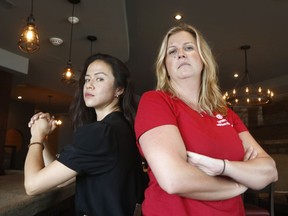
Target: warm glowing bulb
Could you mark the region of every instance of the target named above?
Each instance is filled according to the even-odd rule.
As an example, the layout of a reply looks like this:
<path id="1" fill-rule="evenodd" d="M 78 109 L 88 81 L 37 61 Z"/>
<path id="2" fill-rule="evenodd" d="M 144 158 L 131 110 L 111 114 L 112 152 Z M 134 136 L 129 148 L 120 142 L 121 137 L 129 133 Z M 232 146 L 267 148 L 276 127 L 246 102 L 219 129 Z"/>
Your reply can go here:
<path id="1" fill-rule="evenodd" d="M 259 96 L 258 101 L 261 102 L 261 98 Z"/>
<path id="2" fill-rule="evenodd" d="M 181 20 L 182 18 L 183 17 L 179 14 L 178 14 L 173 17 L 177 20 Z"/>
<path id="3" fill-rule="evenodd" d="M 260 86 L 258 89 L 259 94 L 260 93 L 262 92 L 262 88 Z"/>
<path id="4" fill-rule="evenodd" d="M 250 99 L 248 97 L 246 101 L 247 101 L 248 104 L 250 101 Z"/>
<path id="5" fill-rule="evenodd" d="M 71 78 L 72 74 L 70 67 L 69 69 L 68 67 L 66 72 L 65 75 L 67 78 Z"/>
<path id="6" fill-rule="evenodd" d="M 233 89 L 233 93 L 235 96 L 236 92 L 236 89 Z"/>
<path id="7" fill-rule="evenodd" d="M 57 126 L 62 125 L 62 121 L 60 120 L 56 120 L 56 125 L 59 125 Z"/>
<path id="8" fill-rule="evenodd" d="M 249 88 L 247 87 L 246 86 L 245 92 L 248 93 L 249 92 Z"/>
<path id="9" fill-rule="evenodd" d="M 238 103 L 238 99 L 235 99 L 235 102 Z"/>
<path id="10" fill-rule="evenodd" d="M 24 29 L 22 33 L 18 42 L 18 47 L 23 51 L 28 53 L 32 53 L 36 51 L 40 48 L 39 42 L 39 38 L 37 29 L 35 25 L 30 23 L 30 24 L 28 23 L 26 27 Z"/>
<path id="11" fill-rule="evenodd" d="M 34 40 L 35 40 L 35 38 L 36 36 L 34 27 L 30 25 L 28 28 L 27 32 L 26 32 L 25 36 L 28 42 L 30 42 Z"/>

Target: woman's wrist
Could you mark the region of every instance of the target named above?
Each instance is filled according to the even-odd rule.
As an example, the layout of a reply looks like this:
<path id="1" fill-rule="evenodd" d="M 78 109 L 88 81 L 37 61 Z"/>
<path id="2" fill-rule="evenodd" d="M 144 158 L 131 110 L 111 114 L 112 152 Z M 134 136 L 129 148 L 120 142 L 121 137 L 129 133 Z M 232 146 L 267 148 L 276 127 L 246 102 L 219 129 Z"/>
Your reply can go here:
<path id="1" fill-rule="evenodd" d="M 226 167 L 226 161 L 223 159 L 222 158 L 223 166 L 221 173 L 218 175 L 223 175 L 225 171 Z"/>
<path id="2" fill-rule="evenodd" d="M 44 144 L 41 142 L 30 142 L 30 144 L 28 144 L 28 149 L 32 146 L 41 146 L 43 150 L 44 148 Z"/>
<path id="3" fill-rule="evenodd" d="M 35 135 L 30 138 L 30 143 L 28 144 L 28 148 L 30 148 L 30 146 L 35 145 L 35 146 L 37 145 L 41 145 L 44 150 L 45 146 L 45 145 L 48 140 L 48 135 L 43 137 L 44 136 L 35 136 Z"/>
<path id="4" fill-rule="evenodd" d="M 37 142 L 39 142 L 44 143 L 48 138 L 48 136 L 43 136 L 45 137 L 41 136 L 32 136 L 30 139 L 30 143 Z"/>

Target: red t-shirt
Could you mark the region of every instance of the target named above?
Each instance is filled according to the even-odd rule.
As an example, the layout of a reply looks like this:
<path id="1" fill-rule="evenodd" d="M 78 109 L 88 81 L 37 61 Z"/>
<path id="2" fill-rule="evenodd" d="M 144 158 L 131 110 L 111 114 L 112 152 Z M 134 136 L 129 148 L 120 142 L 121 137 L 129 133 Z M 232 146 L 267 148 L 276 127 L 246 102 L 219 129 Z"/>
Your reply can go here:
<path id="1" fill-rule="evenodd" d="M 214 117 L 210 116 L 205 113 L 200 114 L 192 109 L 176 97 L 171 97 L 170 94 L 160 91 L 151 91 L 146 93 L 141 97 L 135 121 L 135 129 L 137 142 L 142 134 L 151 129 L 161 125 L 177 125 L 187 150 L 215 158 L 232 160 L 233 161 L 243 161 L 244 149 L 238 134 L 243 131 L 247 131 L 246 127 L 240 119 L 232 110 L 228 109 L 227 117 L 219 114 Z M 149 216 L 173 216 L 209 215 L 218 216 L 245 215 L 241 195 L 227 200 L 215 201 L 201 201 L 187 198 L 176 195 L 170 195 L 160 188 L 150 168 L 148 170 L 150 181 L 149 186 L 145 192 L 145 199 L 142 206 L 143 214 Z M 137 143 L 140 150 L 141 150 L 139 143 Z"/>

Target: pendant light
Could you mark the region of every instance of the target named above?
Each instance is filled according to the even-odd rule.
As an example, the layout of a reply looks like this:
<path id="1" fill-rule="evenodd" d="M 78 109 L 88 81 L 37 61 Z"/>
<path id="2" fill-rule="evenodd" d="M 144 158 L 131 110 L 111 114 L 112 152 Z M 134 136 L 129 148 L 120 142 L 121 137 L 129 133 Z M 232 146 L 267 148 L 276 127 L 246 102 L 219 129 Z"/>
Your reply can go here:
<path id="1" fill-rule="evenodd" d="M 22 32 L 20 38 L 18 42 L 18 46 L 21 51 L 28 53 L 33 53 L 37 51 L 40 47 L 39 40 L 38 32 L 37 28 L 35 24 L 35 19 L 33 16 L 33 0 L 31 0 L 31 11 L 30 15 L 27 19 L 27 23 Z"/>
<path id="2" fill-rule="evenodd" d="M 78 22 L 80 20 L 76 17 L 74 17 L 74 10 L 75 4 L 77 4 L 81 1 L 79 0 L 68 0 L 71 4 L 72 2 L 72 13 L 71 17 L 68 18 L 69 22 L 71 23 L 70 38 L 69 52 L 67 66 L 62 74 L 62 78 L 61 81 L 66 84 L 72 84 L 76 82 L 75 78 L 75 74 L 72 69 L 72 63 L 71 59 L 72 49 L 72 44 L 73 30 L 74 24 Z"/>
<path id="3" fill-rule="evenodd" d="M 250 83 L 250 79 L 247 66 L 247 51 L 252 47 L 249 45 L 244 45 L 239 48 L 244 51 L 245 57 L 245 73 L 242 79 L 239 80 L 236 84 L 233 90 L 229 92 L 229 91 L 226 92 L 223 97 L 226 101 L 228 106 L 259 106 L 267 104 L 272 102 L 272 98 L 274 94 L 270 89 L 266 89 L 260 86 L 256 86 Z"/>
<path id="4" fill-rule="evenodd" d="M 87 38 L 90 42 L 90 56 L 92 56 L 93 52 L 93 42 L 97 40 L 97 37 L 93 35 L 88 35 Z"/>

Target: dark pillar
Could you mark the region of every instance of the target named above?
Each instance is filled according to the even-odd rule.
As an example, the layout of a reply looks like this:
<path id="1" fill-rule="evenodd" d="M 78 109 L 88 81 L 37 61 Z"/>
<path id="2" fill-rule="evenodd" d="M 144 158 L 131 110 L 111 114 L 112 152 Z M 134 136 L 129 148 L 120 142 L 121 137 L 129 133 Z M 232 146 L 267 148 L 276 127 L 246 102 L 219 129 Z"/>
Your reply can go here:
<path id="1" fill-rule="evenodd" d="M 0 119 L 0 175 L 4 175 L 5 174 L 4 165 L 4 148 L 6 135 L 8 118 L 9 104 L 11 91 L 12 85 L 12 74 L 11 74 L 0 69 Z"/>

